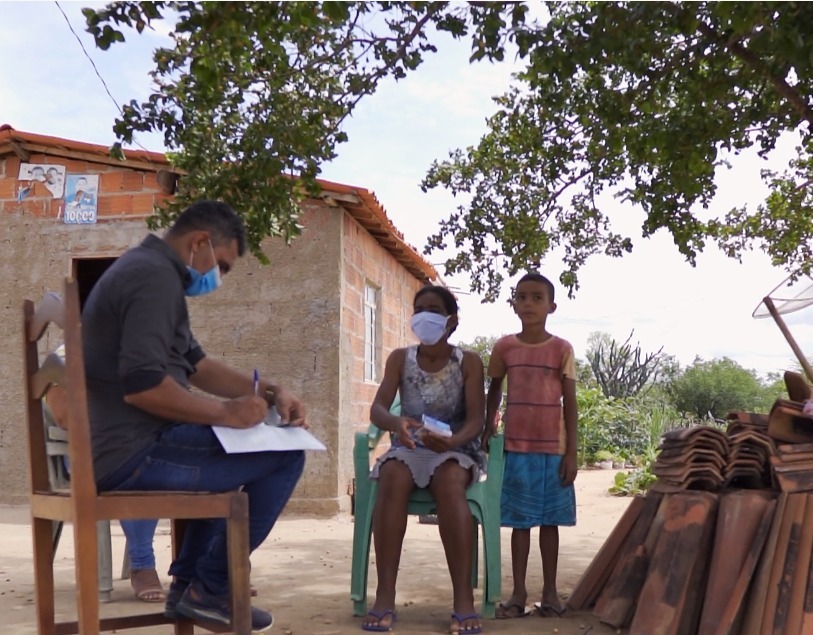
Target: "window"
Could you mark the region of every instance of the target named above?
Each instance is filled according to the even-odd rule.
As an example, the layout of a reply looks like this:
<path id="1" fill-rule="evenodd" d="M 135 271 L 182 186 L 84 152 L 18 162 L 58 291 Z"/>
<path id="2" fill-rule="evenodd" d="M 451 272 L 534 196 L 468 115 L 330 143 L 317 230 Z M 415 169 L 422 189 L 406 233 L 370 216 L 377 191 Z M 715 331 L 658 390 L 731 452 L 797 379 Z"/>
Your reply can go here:
<path id="1" fill-rule="evenodd" d="M 379 381 L 379 361 L 381 352 L 380 331 L 380 289 L 368 283 L 365 285 L 364 300 L 364 381 L 375 382 Z"/>

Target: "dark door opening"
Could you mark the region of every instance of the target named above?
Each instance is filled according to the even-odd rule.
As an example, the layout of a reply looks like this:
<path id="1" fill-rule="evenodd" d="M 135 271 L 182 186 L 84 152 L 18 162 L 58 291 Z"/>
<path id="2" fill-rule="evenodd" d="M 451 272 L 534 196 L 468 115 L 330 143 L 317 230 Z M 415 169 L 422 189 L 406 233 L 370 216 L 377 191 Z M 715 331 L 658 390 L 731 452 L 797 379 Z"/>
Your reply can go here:
<path id="1" fill-rule="evenodd" d="M 74 259 L 73 264 L 73 276 L 78 282 L 80 301 L 80 309 L 84 307 L 85 302 L 95 284 L 102 275 L 113 262 L 115 262 L 116 258 L 108 257 L 106 258 L 96 258 Z"/>

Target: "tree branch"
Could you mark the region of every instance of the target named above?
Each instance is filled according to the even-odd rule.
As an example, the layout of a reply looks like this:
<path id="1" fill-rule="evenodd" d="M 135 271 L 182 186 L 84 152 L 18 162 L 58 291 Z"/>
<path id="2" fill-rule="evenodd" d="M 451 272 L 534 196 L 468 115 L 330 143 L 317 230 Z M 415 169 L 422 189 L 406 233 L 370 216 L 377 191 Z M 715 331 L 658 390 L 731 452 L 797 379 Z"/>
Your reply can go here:
<path id="1" fill-rule="evenodd" d="M 758 56 L 744 46 L 739 40 L 725 39 L 710 26 L 699 20 L 698 27 L 701 32 L 715 42 L 728 50 L 747 65 L 767 79 L 773 86 L 777 93 L 787 100 L 803 121 L 813 128 L 813 110 L 798 92 L 781 77 L 776 76 L 762 61 Z"/>

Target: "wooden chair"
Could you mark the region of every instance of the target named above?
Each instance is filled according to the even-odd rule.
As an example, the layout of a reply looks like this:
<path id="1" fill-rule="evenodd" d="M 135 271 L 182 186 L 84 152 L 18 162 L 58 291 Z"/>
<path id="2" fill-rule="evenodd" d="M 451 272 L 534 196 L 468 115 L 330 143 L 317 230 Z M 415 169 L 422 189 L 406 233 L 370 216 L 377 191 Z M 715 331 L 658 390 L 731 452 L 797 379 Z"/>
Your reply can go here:
<path id="1" fill-rule="evenodd" d="M 46 446 L 46 452 L 48 460 L 49 481 L 52 489 L 69 489 L 70 483 L 68 472 L 64 459 L 68 456 L 68 432 L 58 425 L 46 405 L 44 409 L 44 418 Z M 97 528 L 98 540 L 98 559 L 99 601 L 103 603 L 110 602 L 113 589 L 111 532 L 109 521 L 99 521 Z M 62 533 L 64 522 L 55 520 L 54 525 L 53 541 L 54 557 L 58 548 Z M 127 553 L 125 547 L 124 563 L 122 569 L 122 576 L 124 579 L 125 567 L 128 562 Z M 129 568 L 127 574 L 129 578 Z"/>
<path id="2" fill-rule="evenodd" d="M 502 434 L 491 438 L 487 478 L 471 485 L 467 491 L 467 500 L 474 519 L 474 533 L 472 567 L 472 586 L 476 589 L 478 580 L 478 526 L 482 527 L 483 560 L 482 617 L 494 618 L 496 602 L 500 599 L 501 585 L 500 500 L 504 467 L 504 440 Z M 382 435 L 381 430 L 371 424 L 366 433 L 356 433 L 354 451 L 355 491 L 354 518 L 354 537 L 351 570 L 351 596 L 354 616 L 364 616 L 367 612 L 367 585 L 373 513 L 377 491 L 377 481 L 369 478 L 370 466 L 370 456 Z M 434 499 L 427 487 L 414 490 L 409 500 L 408 514 L 421 516 L 435 514 L 436 510 Z"/>
<path id="3" fill-rule="evenodd" d="M 233 621 L 231 628 L 236 635 L 249 635 L 251 631 L 249 572 L 248 503 L 246 494 L 241 492 L 217 493 L 139 492 L 97 493 L 93 471 L 79 305 L 78 285 L 73 279 L 65 282 L 65 302 L 57 294 L 47 293 L 36 307 L 30 299 L 23 302 L 23 337 L 32 524 L 34 555 L 35 599 L 39 635 L 97 635 L 101 632 L 174 623 L 160 612 L 111 618 L 99 618 L 97 522 L 114 519 L 167 518 L 172 520 L 172 554 L 176 557 L 181 543 L 185 519 L 222 518 L 226 519 Z M 69 490 L 51 487 L 41 400 L 55 383 L 64 386 L 71 396 L 68 415 L 69 454 L 71 469 Z M 55 623 L 55 599 L 53 525 L 55 521 L 72 523 L 74 532 L 76 597 L 77 621 Z M 64 329 L 65 363 L 55 354 L 48 355 L 40 366 L 38 343 L 51 322 Z M 192 635 L 195 625 L 186 619 L 175 623 L 175 635 Z"/>

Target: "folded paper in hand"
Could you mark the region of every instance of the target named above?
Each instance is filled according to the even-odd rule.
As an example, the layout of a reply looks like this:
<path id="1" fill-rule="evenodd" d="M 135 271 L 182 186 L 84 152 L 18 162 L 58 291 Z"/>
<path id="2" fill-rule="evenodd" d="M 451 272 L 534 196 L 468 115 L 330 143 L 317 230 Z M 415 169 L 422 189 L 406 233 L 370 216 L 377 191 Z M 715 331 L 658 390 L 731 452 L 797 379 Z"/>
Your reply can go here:
<path id="1" fill-rule="evenodd" d="M 307 450 L 326 450 L 326 446 L 303 427 L 282 425 L 276 409 L 272 407 L 264 420 L 252 428 L 240 429 L 222 426 L 213 426 L 213 430 L 226 453 L 242 453 L 266 451 Z"/>
<path id="2" fill-rule="evenodd" d="M 425 431 L 430 431 L 434 433 L 447 438 L 452 436 L 452 431 L 449 424 L 427 415 L 422 415 L 422 427 L 418 429 L 418 432 Z"/>

